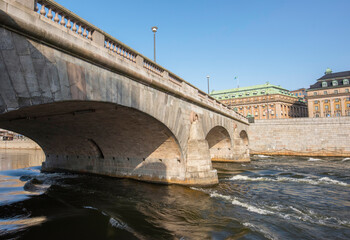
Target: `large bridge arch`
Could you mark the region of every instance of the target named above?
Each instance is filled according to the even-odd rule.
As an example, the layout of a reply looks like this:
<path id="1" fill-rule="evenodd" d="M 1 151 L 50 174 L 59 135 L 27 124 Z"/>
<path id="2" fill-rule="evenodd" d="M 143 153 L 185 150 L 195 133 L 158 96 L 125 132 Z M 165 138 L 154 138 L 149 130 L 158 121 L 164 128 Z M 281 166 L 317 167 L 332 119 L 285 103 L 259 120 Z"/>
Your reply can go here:
<path id="1" fill-rule="evenodd" d="M 156 182 L 177 177 L 184 178 L 185 164 L 183 152 L 175 136 L 165 125 L 149 115 L 134 109 L 111 103 L 84 101 L 65 101 L 24 108 L 1 115 L 0 126 L 26 135 L 38 143 L 46 153 L 46 160 L 43 166 L 44 171 L 57 169 L 96 173 L 107 175 L 143 179 Z"/>

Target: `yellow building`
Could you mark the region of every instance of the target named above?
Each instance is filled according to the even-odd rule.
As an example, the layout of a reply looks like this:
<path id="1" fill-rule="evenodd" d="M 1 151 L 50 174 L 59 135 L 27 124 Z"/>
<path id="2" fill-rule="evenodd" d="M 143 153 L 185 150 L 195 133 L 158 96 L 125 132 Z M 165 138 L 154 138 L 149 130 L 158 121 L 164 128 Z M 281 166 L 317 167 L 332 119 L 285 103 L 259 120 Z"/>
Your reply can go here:
<path id="1" fill-rule="evenodd" d="M 316 83 L 310 86 L 310 87 L 307 91 L 309 117 L 331 117 L 350 116 L 350 92 L 349 94 L 350 87 L 349 83 L 350 77 L 350 71 L 346 71 L 342 72 L 332 73 L 332 70 L 328 68 L 325 73 L 325 75 L 318 79 Z"/>
<path id="2" fill-rule="evenodd" d="M 307 95 L 306 90 L 305 88 L 301 88 L 297 90 L 294 90 L 290 91 L 290 92 L 299 98 L 300 98 L 305 101 L 306 101 L 306 97 Z"/>
<path id="3" fill-rule="evenodd" d="M 247 117 L 253 117 L 257 119 L 292 118 L 297 117 L 307 117 L 307 105 L 302 99 L 297 97 L 282 87 L 267 83 L 265 84 L 226 90 L 216 91 L 212 91 L 210 95 L 220 101 L 232 108 L 237 112 Z"/>

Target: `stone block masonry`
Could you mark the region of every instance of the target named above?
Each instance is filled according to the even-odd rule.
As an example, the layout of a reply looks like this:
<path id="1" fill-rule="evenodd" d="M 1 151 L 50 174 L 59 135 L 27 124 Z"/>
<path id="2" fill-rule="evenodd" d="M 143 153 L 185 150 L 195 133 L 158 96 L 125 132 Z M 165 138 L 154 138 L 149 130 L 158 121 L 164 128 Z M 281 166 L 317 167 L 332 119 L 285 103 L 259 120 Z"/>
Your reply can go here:
<path id="1" fill-rule="evenodd" d="M 350 146 L 348 142 L 350 138 L 350 117 L 337 117 L 335 118 L 304 118 L 292 119 L 270 120 L 259 120 L 250 125 L 248 132 L 250 148 L 250 154 L 281 155 L 312 156 L 329 156 L 350 157 Z"/>

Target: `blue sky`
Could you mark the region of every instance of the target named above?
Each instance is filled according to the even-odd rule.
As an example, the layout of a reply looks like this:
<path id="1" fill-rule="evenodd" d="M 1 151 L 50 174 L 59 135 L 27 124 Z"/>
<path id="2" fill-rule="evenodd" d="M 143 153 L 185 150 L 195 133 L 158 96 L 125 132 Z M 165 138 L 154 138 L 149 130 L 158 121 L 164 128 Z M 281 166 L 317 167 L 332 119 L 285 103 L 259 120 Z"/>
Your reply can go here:
<path id="1" fill-rule="evenodd" d="M 238 76 L 240 87 L 262 84 L 268 81 L 273 84 L 279 85 L 290 90 L 309 86 L 322 76 L 326 68 L 330 67 L 334 72 L 350 70 L 350 0 L 214 0 L 131 0 L 127 1 L 105 0 L 98 3 L 94 0 L 55 0 L 59 3 L 147 57 L 153 59 L 153 34 L 151 30 L 151 26 L 158 26 L 157 39 L 157 63 L 201 89 L 207 92 L 207 83 L 206 76 L 210 74 L 210 90 L 220 90 L 237 87 L 237 82 L 233 77 Z"/>

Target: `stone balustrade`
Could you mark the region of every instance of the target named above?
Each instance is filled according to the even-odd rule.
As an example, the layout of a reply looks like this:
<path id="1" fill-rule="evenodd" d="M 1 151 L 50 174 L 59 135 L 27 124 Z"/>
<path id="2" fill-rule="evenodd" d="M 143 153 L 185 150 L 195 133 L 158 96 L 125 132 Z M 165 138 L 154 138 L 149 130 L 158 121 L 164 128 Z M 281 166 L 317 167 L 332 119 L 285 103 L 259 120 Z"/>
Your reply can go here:
<path id="1" fill-rule="evenodd" d="M 161 76 L 163 75 L 164 69 L 158 66 L 158 65 L 151 61 L 146 59 L 144 59 L 143 66 L 146 69 L 153 72 L 154 73 Z"/>
<path id="2" fill-rule="evenodd" d="M 92 25 L 84 23 L 86 21 L 81 21 L 81 19 L 76 17 L 75 14 L 64 8 L 55 2 L 47 0 L 38 0 L 35 4 L 35 11 L 39 13 L 39 14 L 76 33 L 80 36 L 87 39 L 92 40 L 92 33 L 93 29 Z"/>
<path id="3" fill-rule="evenodd" d="M 124 58 L 133 62 L 136 63 L 136 58 L 137 54 L 134 52 L 125 47 L 121 44 L 117 42 L 110 39 L 106 38 L 105 43 L 105 48 L 106 48 L 115 53 L 123 57 Z"/>
<path id="4" fill-rule="evenodd" d="M 159 65 L 121 42 L 80 17 L 52 0 L 27 0 L 30 1 L 34 1 L 34 11 L 58 24 L 56 26 L 62 26 L 77 34 L 77 36 L 92 42 L 108 50 L 108 52 L 113 54 L 126 60 L 131 64 L 140 65 L 148 72 L 152 73 L 159 77 L 162 84 L 169 82 L 169 85 L 180 87 L 180 92 L 188 94 L 193 100 L 193 98 L 202 105 L 210 106 L 212 109 L 216 109 L 229 116 L 246 123 L 248 122 L 245 117 L 192 85 Z M 139 63 L 137 60 L 138 58 L 142 60 Z"/>

